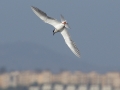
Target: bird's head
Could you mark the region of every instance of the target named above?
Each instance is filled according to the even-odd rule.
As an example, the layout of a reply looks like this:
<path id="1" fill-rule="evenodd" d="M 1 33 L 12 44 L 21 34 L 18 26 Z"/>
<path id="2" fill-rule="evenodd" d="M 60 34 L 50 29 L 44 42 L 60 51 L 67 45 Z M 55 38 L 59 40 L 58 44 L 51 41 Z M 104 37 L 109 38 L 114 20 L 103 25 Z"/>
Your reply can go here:
<path id="1" fill-rule="evenodd" d="M 63 21 L 62 24 L 64 24 L 64 25 L 68 23 L 65 21 Z"/>
<path id="2" fill-rule="evenodd" d="M 64 24 L 65 27 L 69 29 L 70 29 L 70 28 L 66 20 L 61 23 Z"/>

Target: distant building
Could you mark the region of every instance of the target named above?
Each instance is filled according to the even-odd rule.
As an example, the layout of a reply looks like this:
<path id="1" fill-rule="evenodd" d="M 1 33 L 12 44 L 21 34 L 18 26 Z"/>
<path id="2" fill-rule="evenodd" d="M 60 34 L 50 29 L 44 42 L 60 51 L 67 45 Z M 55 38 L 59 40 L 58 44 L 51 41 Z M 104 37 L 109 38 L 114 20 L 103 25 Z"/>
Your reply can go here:
<path id="1" fill-rule="evenodd" d="M 89 90 L 100 90 L 100 87 L 97 85 L 91 85 Z"/>
<path id="2" fill-rule="evenodd" d="M 6 88 L 11 86 L 12 87 L 16 87 L 18 84 L 18 78 L 19 72 L 15 71 L 17 72 L 5 73 L 0 75 L 0 87 L 2 88 Z"/>
<path id="3" fill-rule="evenodd" d="M 67 71 L 65 73 L 65 71 L 61 73 L 60 74 L 60 82 L 63 84 L 69 84 L 70 82 L 69 83 L 70 79 L 71 72 Z"/>
<path id="4" fill-rule="evenodd" d="M 104 86 L 103 85 L 102 90 L 112 90 L 112 86 L 108 85 Z"/>
<path id="5" fill-rule="evenodd" d="M 52 83 L 52 73 L 49 71 L 44 71 L 40 73 L 39 72 L 37 80 L 38 84 L 39 84 Z"/>
<path id="6" fill-rule="evenodd" d="M 60 84 L 55 84 L 53 90 L 64 90 L 64 86 Z"/>
<path id="7" fill-rule="evenodd" d="M 68 85 L 65 90 L 76 90 L 76 89 L 75 85 Z"/>
<path id="8" fill-rule="evenodd" d="M 94 90 L 94 89 L 98 90 L 99 86 L 101 88 L 99 89 L 106 90 L 116 89 L 120 88 L 120 73 L 118 72 L 111 72 L 103 74 L 99 74 L 95 72 L 85 73 L 79 71 L 73 72 L 67 71 L 63 71 L 59 73 L 55 74 L 48 70 L 47 70 L 40 72 L 36 72 L 28 70 L 26 71 L 18 71 L 8 72 L 0 74 L 0 88 L 6 88 L 11 87 L 24 86 L 28 87 L 32 85 L 37 85 L 35 86 L 44 85 L 41 88 L 45 90 L 55 89 L 60 90 L 65 89 L 69 90 L 68 89 L 74 90 L 74 88 L 76 88 L 78 90 L 88 90 L 86 89 Z M 75 84 L 77 87 L 78 88 L 74 87 Z"/>
<path id="9" fill-rule="evenodd" d="M 30 71 L 22 71 L 24 72 L 20 72 L 18 78 L 19 76 L 18 81 L 19 79 L 18 85 L 24 86 L 28 86 L 36 82 L 37 82 L 38 78 L 38 74 L 34 72 Z"/>
<path id="10" fill-rule="evenodd" d="M 31 86 L 27 89 L 30 90 L 40 90 L 40 87 L 38 86 Z"/>
<path id="11" fill-rule="evenodd" d="M 87 85 L 80 85 L 77 90 L 88 90 Z"/>
<path id="12" fill-rule="evenodd" d="M 120 88 L 114 88 L 114 90 L 120 90 Z"/>
<path id="13" fill-rule="evenodd" d="M 42 86 L 42 90 L 52 90 L 52 85 L 50 84 L 45 84 Z"/>

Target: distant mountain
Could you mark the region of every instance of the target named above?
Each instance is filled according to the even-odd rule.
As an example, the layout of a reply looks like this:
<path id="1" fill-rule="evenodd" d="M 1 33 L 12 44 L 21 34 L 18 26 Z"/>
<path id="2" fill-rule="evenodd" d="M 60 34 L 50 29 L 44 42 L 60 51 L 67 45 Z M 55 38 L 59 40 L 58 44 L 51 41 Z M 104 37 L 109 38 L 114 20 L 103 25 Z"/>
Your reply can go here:
<path id="1" fill-rule="evenodd" d="M 85 62 L 79 59 L 80 60 L 76 60 L 77 57 L 73 58 L 74 57 L 67 56 L 63 54 L 59 53 L 48 48 L 38 44 L 26 42 L 15 42 L 17 43 L 12 43 L 0 44 L 0 67 L 4 66 L 5 67 L 9 70 L 17 70 L 40 69 L 42 70 L 47 69 L 52 70 L 54 72 L 59 72 L 61 70 L 67 70 L 74 71 L 79 70 L 84 72 L 93 71 L 104 71 L 104 69 L 94 65 L 89 64 L 89 62 Z"/>

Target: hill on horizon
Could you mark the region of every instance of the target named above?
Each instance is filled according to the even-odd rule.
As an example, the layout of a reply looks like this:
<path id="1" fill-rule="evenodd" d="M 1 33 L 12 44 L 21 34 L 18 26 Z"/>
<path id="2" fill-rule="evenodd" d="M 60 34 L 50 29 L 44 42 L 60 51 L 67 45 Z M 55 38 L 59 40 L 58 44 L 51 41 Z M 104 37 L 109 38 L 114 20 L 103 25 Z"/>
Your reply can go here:
<path id="1" fill-rule="evenodd" d="M 59 53 L 48 48 L 39 44 L 27 42 L 16 42 L 14 43 L 10 43 L 0 44 L 0 67 L 5 67 L 9 70 L 30 70 L 39 69 L 43 70 L 48 69 L 54 72 L 59 72 L 61 70 L 77 71 L 79 70 L 85 72 L 95 71 L 99 72 L 103 72 L 110 71 L 106 68 L 101 66 L 94 65 L 90 62 L 86 62 L 81 60 L 81 59 L 76 60 L 77 57 L 75 56 L 76 57 L 67 56 L 63 54 Z"/>

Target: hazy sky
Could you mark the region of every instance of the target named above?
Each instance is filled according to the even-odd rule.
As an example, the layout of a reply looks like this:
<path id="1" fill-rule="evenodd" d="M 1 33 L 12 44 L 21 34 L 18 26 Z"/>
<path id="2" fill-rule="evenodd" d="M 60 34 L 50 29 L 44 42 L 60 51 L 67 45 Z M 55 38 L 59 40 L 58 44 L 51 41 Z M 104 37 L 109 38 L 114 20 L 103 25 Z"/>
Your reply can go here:
<path id="1" fill-rule="evenodd" d="M 120 0 L 67 0 L 1 0 L 0 3 L 0 43 L 5 44 L 3 43 L 20 42 L 28 42 L 37 43 L 42 45 L 55 51 L 68 56 L 75 57 L 76 57 L 76 60 L 80 60 L 94 64 L 101 64 L 104 66 L 110 66 L 108 65 L 118 66 L 120 63 Z M 81 58 L 79 59 L 70 51 L 64 42 L 64 41 L 62 37 L 59 32 L 53 36 L 52 30 L 54 29 L 53 27 L 47 24 L 46 24 L 35 15 L 31 9 L 31 5 L 37 7 L 45 12 L 50 16 L 59 20 L 60 20 L 60 15 L 62 14 L 68 22 L 71 28 L 69 31 L 73 40 L 75 41 L 81 53 Z"/>

